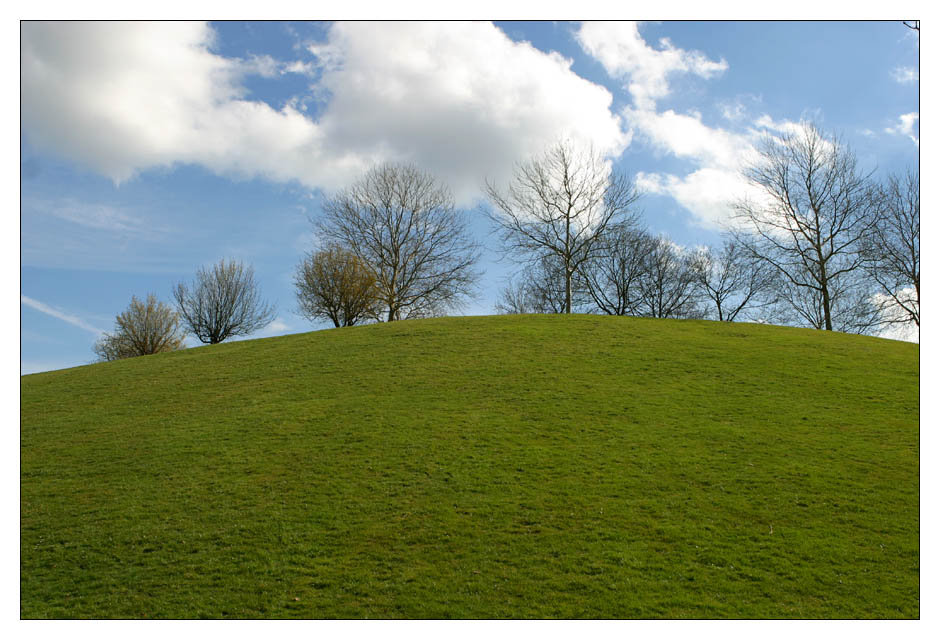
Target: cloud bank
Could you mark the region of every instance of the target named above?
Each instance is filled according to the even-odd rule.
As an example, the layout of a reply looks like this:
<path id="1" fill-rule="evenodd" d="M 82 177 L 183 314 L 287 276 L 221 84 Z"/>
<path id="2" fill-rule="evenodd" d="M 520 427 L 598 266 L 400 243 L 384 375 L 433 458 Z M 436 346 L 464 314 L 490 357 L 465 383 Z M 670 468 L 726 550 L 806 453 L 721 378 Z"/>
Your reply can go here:
<path id="1" fill-rule="evenodd" d="M 439 174 L 466 201 L 486 176 L 504 175 L 514 161 L 540 151 L 560 135 L 590 144 L 606 156 L 617 157 L 631 141 L 611 109 L 611 92 L 576 75 L 564 57 L 515 42 L 489 23 L 341 23 L 330 26 L 326 41 L 309 46 L 310 60 L 280 62 L 265 56 L 242 60 L 213 54 L 214 31 L 207 23 L 177 22 L 25 22 L 22 27 L 22 122 L 29 141 L 38 147 L 56 153 L 119 182 L 148 169 L 195 163 L 219 174 L 239 178 L 257 177 L 330 190 L 346 185 L 376 161 L 412 161 Z M 290 101 L 280 109 L 248 97 L 243 81 L 250 74 L 272 77 L 288 72 L 312 74 L 314 69 L 321 73 L 310 95 L 327 100 L 320 113 L 310 116 Z"/>

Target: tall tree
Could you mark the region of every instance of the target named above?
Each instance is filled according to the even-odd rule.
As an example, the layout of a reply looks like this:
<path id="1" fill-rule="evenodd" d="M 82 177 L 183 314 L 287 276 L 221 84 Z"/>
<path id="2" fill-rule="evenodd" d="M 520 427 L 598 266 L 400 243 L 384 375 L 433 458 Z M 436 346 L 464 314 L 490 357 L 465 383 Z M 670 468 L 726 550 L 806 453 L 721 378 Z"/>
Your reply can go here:
<path id="1" fill-rule="evenodd" d="M 294 279 L 298 303 L 302 314 L 310 320 L 323 318 L 331 320 L 335 327 L 352 326 L 366 319 L 375 318 L 379 312 L 379 301 L 374 275 L 355 254 L 338 246 L 329 246 L 321 250 L 307 254 L 298 266 Z"/>
<path id="2" fill-rule="evenodd" d="M 633 181 L 618 173 L 612 173 L 608 164 L 592 150 L 578 151 L 570 142 L 557 142 L 541 156 L 518 165 L 507 190 L 500 190 L 495 183 L 487 181 L 486 192 L 492 206 L 486 210 L 500 231 L 506 251 L 528 261 L 540 260 L 546 254 L 554 255 L 561 267 L 565 290 L 565 313 L 572 313 L 572 280 L 580 267 L 597 255 L 601 239 L 612 224 L 627 221 L 637 215 L 631 208 L 640 196 Z"/>
<path id="3" fill-rule="evenodd" d="M 230 337 L 250 334 L 270 323 L 275 316 L 275 309 L 261 299 L 254 278 L 254 269 L 241 263 L 223 260 L 209 268 L 202 267 L 197 272 L 192 288 L 181 282 L 176 285 L 173 292 L 179 313 L 188 329 L 203 343 L 216 344 Z"/>
<path id="4" fill-rule="evenodd" d="M 160 301 L 151 292 L 143 302 L 134 296 L 128 308 L 116 317 L 114 333 L 105 333 L 93 346 L 93 350 L 103 362 L 182 349 L 184 344 L 184 335 L 180 329 L 180 318 L 172 308 Z"/>
<path id="5" fill-rule="evenodd" d="M 785 297 L 799 316 L 812 327 L 823 329 L 862 332 L 872 327 L 872 317 L 865 290 L 867 281 L 863 273 L 862 241 L 869 234 L 874 203 L 869 175 L 860 173 L 854 153 L 838 138 L 826 135 L 812 124 L 804 123 L 797 130 L 765 139 L 755 162 L 744 171 L 748 180 L 762 192 L 762 199 L 742 199 L 735 206 L 736 238 L 752 256 L 772 266 L 785 286 Z"/>
<path id="6" fill-rule="evenodd" d="M 885 323 L 914 323 L 919 327 L 920 314 L 919 275 L 920 270 L 919 239 L 920 224 L 919 213 L 919 171 L 909 169 L 903 177 L 891 174 L 880 192 L 879 205 L 873 213 L 874 218 L 870 234 L 866 237 L 864 245 L 865 269 L 880 289 L 877 303 L 881 312 L 881 321 Z"/>
<path id="7" fill-rule="evenodd" d="M 352 186 L 336 194 L 325 202 L 322 216 L 316 223 L 321 237 L 351 251 L 372 272 L 387 321 L 440 314 L 451 308 L 458 308 L 473 295 L 480 275 L 474 268 L 480 254 L 480 247 L 472 238 L 464 215 L 457 210 L 450 190 L 431 175 L 412 165 L 384 164 L 373 168 Z"/>

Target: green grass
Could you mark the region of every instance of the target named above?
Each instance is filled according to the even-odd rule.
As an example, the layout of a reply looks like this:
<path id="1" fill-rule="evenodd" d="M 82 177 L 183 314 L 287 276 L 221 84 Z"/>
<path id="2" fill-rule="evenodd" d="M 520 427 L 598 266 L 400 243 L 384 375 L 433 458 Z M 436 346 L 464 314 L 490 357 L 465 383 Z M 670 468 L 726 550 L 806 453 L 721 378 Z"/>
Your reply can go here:
<path id="1" fill-rule="evenodd" d="M 590 316 L 508 316 L 410 321 L 239 342 L 25 376 L 21 393 L 21 615 L 26 618 L 302 617 L 307 618 L 687 618 L 919 618 L 918 345 L 784 327 Z"/>

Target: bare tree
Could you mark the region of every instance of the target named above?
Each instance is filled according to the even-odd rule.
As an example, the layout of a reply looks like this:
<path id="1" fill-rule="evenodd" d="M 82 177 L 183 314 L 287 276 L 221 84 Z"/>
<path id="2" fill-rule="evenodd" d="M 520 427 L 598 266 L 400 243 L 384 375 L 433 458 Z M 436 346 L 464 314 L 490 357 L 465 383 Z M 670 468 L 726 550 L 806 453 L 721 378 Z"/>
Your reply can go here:
<path id="1" fill-rule="evenodd" d="M 160 301 L 151 292 L 143 302 L 134 297 L 126 310 L 116 316 L 115 331 L 110 334 L 106 333 L 94 344 L 93 350 L 103 362 L 182 349 L 184 344 L 184 335 L 180 330 L 180 318 L 172 308 Z"/>
<path id="2" fill-rule="evenodd" d="M 839 139 L 826 136 L 811 124 L 804 123 L 797 131 L 786 133 L 781 138 L 768 137 L 759 150 L 759 159 L 745 170 L 745 177 L 763 192 L 762 200 L 743 199 L 735 204 L 737 228 L 734 236 L 752 256 L 772 266 L 785 284 L 783 293 L 797 315 L 814 328 L 862 332 L 871 327 L 871 315 L 866 300 L 866 279 L 862 278 L 862 241 L 869 232 L 873 200 L 869 176 L 860 174 L 855 156 Z"/>
<path id="3" fill-rule="evenodd" d="M 833 331 L 849 333 L 866 333 L 876 326 L 879 320 L 879 312 L 875 297 L 863 272 L 857 271 L 830 283 L 830 296 L 838 303 L 831 306 L 829 318 Z M 798 286 L 785 279 L 778 279 L 774 292 L 777 301 L 768 317 L 772 317 L 776 313 L 775 323 L 806 326 L 823 331 L 826 327 L 826 316 L 824 308 L 822 292 L 818 289 Z"/>
<path id="4" fill-rule="evenodd" d="M 630 224 L 612 225 L 599 244 L 597 254 L 594 259 L 582 265 L 580 271 L 585 281 L 588 293 L 595 306 L 603 313 L 610 315 L 640 315 L 639 308 L 650 256 L 657 240 L 647 232 Z"/>
<path id="5" fill-rule="evenodd" d="M 176 285 L 173 292 L 179 313 L 188 329 L 203 343 L 217 344 L 230 337 L 250 334 L 270 323 L 274 319 L 275 309 L 260 299 L 252 267 L 236 261 L 223 260 L 208 269 L 203 267 L 198 270 L 191 289 L 181 282 Z"/>
<path id="6" fill-rule="evenodd" d="M 636 307 L 638 315 L 659 318 L 696 318 L 703 317 L 704 313 L 699 303 L 693 266 L 693 255 L 676 245 L 664 234 L 652 238 L 643 261 L 643 266 L 640 273 L 638 297 Z"/>
<path id="7" fill-rule="evenodd" d="M 497 313 L 510 314 L 543 313 L 541 314 L 564 313 L 566 303 L 566 293 L 564 275 L 560 264 L 554 255 L 546 254 L 539 259 L 525 266 L 500 292 L 500 296 L 495 306 Z M 580 306 L 586 302 L 587 291 L 576 274 L 572 286 L 573 307 Z"/>
<path id="8" fill-rule="evenodd" d="M 540 157 L 518 165 L 507 191 L 500 190 L 494 183 L 487 181 L 486 193 L 495 210 L 488 207 L 487 213 L 501 231 L 506 251 L 527 260 L 539 260 L 547 253 L 553 255 L 561 266 L 565 288 L 565 313 L 572 313 L 572 281 L 580 267 L 596 255 L 600 240 L 610 225 L 628 220 L 636 215 L 631 208 L 640 195 L 633 182 L 621 174 L 611 173 L 609 166 L 594 151 L 578 152 L 569 142 L 557 142 Z"/>
<path id="9" fill-rule="evenodd" d="M 298 266 L 294 279 L 300 312 L 311 321 L 322 318 L 331 320 L 335 327 L 352 326 L 364 320 L 377 317 L 380 305 L 374 275 L 354 253 L 336 245 L 314 252 L 308 253 Z"/>
<path id="10" fill-rule="evenodd" d="M 411 165 L 384 164 L 373 168 L 358 182 L 327 200 L 323 208 L 324 214 L 316 224 L 322 237 L 348 249 L 372 272 L 388 321 L 440 314 L 452 308 L 458 308 L 473 295 L 480 274 L 473 269 L 480 255 L 479 246 L 472 240 L 464 216 L 456 210 L 450 190 L 430 175 Z"/>
<path id="11" fill-rule="evenodd" d="M 890 175 L 886 185 L 880 190 L 877 210 L 873 211 L 874 218 L 870 233 L 866 238 L 864 244 L 865 269 L 880 289 L 876 303 L 881 311 L 881 323 L 915 323 L 919 328 L 920 312 L 919 279 L 920 264 L 919 245 L 919 171 L 909 169 L 904 177 Z"/>
<path id="12" fill-rule="evenodd" d="M 537 309 L 536 303 L 532 296 L 525 280 L 511 279 L 507 285 L 500 290 L 494 307 L 495 313 L 506 315 L 540 313 Z"/>
<path id="13" fill-rule="evenodd" d="M 765 262 L 755 259 L 734 237 L 726 236 L 720 250 L 707 247 L 699 250 L 694 256 L 692 266 L 696 283 L 703 295 L 714 307 L 713 317 L 720 321 L 734 321 L 747 310 L 765 310 L 777 301 L 773 293 L 776 282 L 774 270 Z"/>

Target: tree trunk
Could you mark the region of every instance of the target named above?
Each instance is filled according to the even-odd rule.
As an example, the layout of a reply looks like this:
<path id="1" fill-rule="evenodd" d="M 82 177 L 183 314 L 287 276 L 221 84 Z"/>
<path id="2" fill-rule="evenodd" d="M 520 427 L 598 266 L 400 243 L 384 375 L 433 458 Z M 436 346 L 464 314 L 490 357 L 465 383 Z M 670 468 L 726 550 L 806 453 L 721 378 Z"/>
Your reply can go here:
<path id="1" fill-rule="evenodd" d="M 570 271 L 566 266 L 565 274 L 566 276 L 566 287 L 565 310 L 566 315 L 571 313 L 571 279 L 572 275 Z"/>
<path id="2" fill-rule="evenodd" d="M 825 323 L 825 330 L 832 331 L 831 309 L 830 308 L 831 303 L 827 286 L 823 286 L 823 307 Z"/>
<path id="3" fill-rule="evenodd" d="M 832 331 L 831 306 L 831 302 L 828 285 L 828 279 L 826 273 L 826 265 L 820 254 L 820 283 L 823 299 L 823 307 L 825 326 L 825 330 Z"/>

